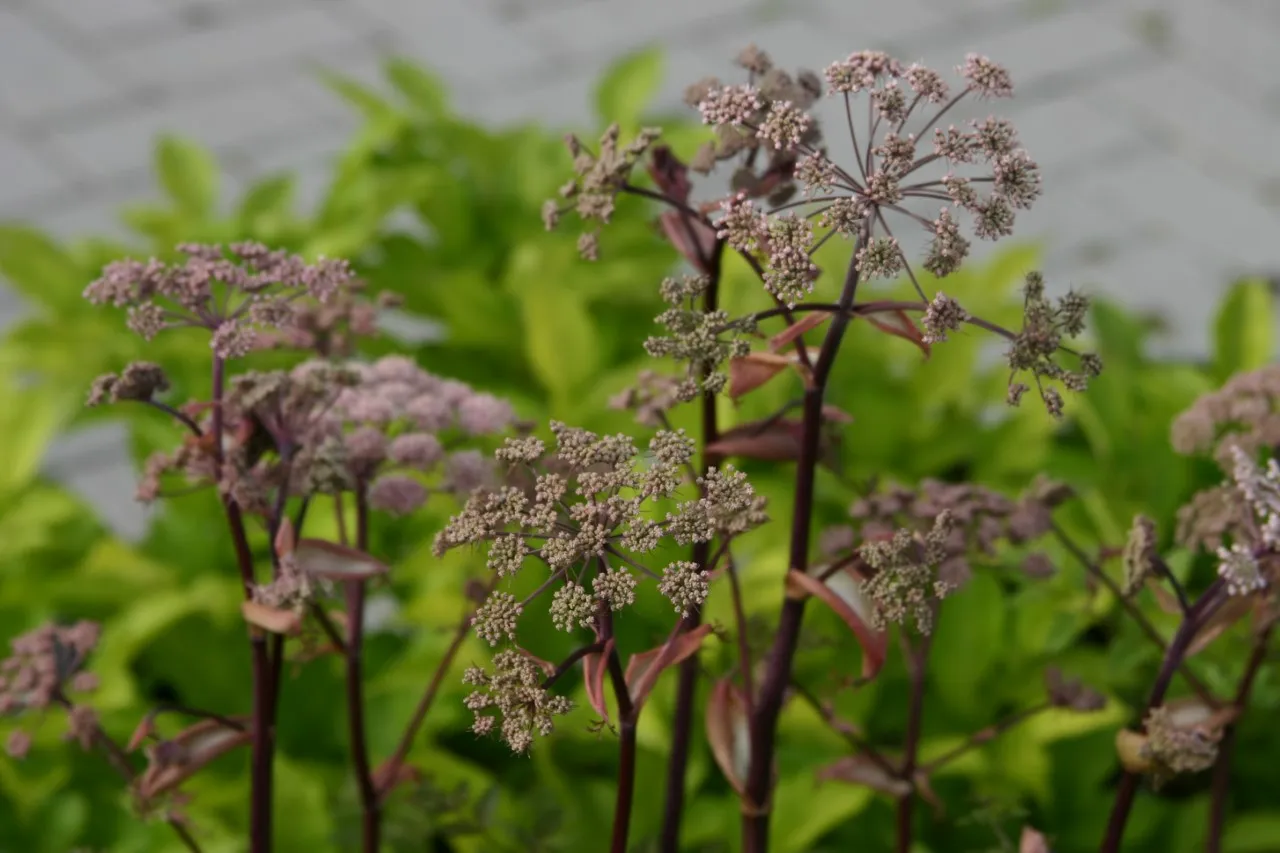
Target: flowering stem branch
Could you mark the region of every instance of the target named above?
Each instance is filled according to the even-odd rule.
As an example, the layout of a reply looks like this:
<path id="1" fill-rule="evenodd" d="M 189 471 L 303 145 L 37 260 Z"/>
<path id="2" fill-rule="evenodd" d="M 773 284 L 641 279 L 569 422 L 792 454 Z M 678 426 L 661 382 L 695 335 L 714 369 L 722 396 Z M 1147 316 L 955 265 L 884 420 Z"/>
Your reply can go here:
<path id="1" fill-rule="evenodd" d="M 768 847 L 768 818 L 777 725 L 790 677 L 806 603 L 805 597 L 788 595 L 784 602 L 760 691 L 750 719 L 750 761 L 743 807 L 744 852 L 765 853 Z M 806 571 L 813 518 L 816 470 L 819 459 L 825 389 L 840 345 L 849 323 L 859 280 L 856 252 L 850 260 L 838 305 L 823 341 L 803 402 L 803 436 L 797 471 L 788 570 L 802 572 Z M 863 244 L 868 236 L 865 225 L 858 244 Z"/>
<path id="2" fill-rule="evenodd" d="M 132 784 L 136 776 L 131 762 L 127 754 L 111 736 L 99 725 L 95 724 L 92 731 L 93 742 L 102 748 L 109 762 L 125 780 L 127 784 Z M 192 853 L 201 853 L 201 848 L 186 826 L 177 818 L 167 815 L 165 821 L 173 830 L 185 847 Z M 72 706 L 64 698 L 58 698 L 59 702 L 68 709 Z"/>
<path id="3" fill-rule="evenodd" d="M 1211 788 L 1210 818 L 1206 844 L 1206 853 L 1221 853 L 1230 788 L 1232 763 L 1238 718 L 1226 726 L 1219 747 L 1219 758 L 1215 765 Z M 1239 715 L 1244 713 L 1258 672 L 1266 659 L 1270 640 L 1277 623 L 1273 618 L 1257 636 L 1251 654 L 1239 683 L 1233 705 Z"/>
<path id="4" fill-rule="evenodd" d="M 272 798 L 273 776 L 275 681 L 265 638 L 261 633 L 250 633 L 253 688 L 252 704 L 253 736 L 251 751 L 250 853 L 269 853 L 272 846 Z M 228 522 L 246 599 L 250 599 L 255 582 L 253 561 L 241 509 L 233 497 L 220 489 L 224 511 Z M 216 467 L 215 477 L 221 478 L 223 465 L 225 361 L 216 355 L 213 361 L 211 434 Z"/>
<path id="5" fill-rule="evenodd" d="M 671 749 L 667 771 L 663 823 L 661 831 L 659 848 L 662 853 L 678 853 L 680 827 L 685 797 L 685 780 L 692 734 L 697 682 L 699 673 L 699 655 L 695 652 L 683 661 L 679 667 Z M 719 438 L 716 395 L 704 394 L 700 397 L 702 476 L 720 461 L 705 449 Z M 702 311 L 709 313 L 717 310 L 719 285 L 725 241 L 717 240 L 711 257 L 704 260 L 710 282 L 703 293 Z M 702 571 L 710 571 L 710 542 L 700 542 L 693 545 L 691 559 Z M 680 628 L 681 632 L 694 630 L 702 622 L 701 606 L 696 606 L 683 618 Z M 697 245 L 695 233 L 686 216 L 685 226 L 692 245 Z"/>
<path id="6" fill-rule="evenodd" d="M 929 775 L 974 749 L 983 745 L 1019 724 L 1054 707 L 1053 703 L 1046 702 L 1016 712 L 995 723 L 975 732 L 964 742 L 934 759 L 919 766 L 919 772 Z"/>
<path id="7" fill-rule="evenodd" d="M 1132 600 L 1126 596 L 1112 578 L 1104 572 L 1056 522 L 1051 528 L 1056 538 L 1088 573 L 1107 588 L 1148 638 L 1163 651 L 1167 651 L 1168 646 L 1157 630 Z M 1212 707 L 1217 707 L 1220 703 L 1205 684 L 1193 674 L 1184 661 L 1179 658 L 1177 665 L 1179 673 L 1199 697 Z M 1184 618 L 1190 615 L 1190 606 L 1184 608 Z"/>
<path id="8" fill-rule="evenodd" d="M 436 667 L 431 679 L 417 705 L 392 755 L 387 761 L 381 774 L 383 786 L 381 797 L 385 801 L 416 737 L 438 693 L 444 678 L 465 641 L 469 629 L 472 624 L 475 611 L 474 607 L 459 621 L 449 645 Z M 495 573 L 479 599 L 483 601 L 496 586 L 499 578 Z"/>
<path id="9" fill-rule="evenodd" d="M 618 707 L 619 721 L 620 749 L 617 792 L 609 853 L 627 853 L 627 845 L 634 793 L 637 747 L 637 725 L 638 709 L 633 703 L 616 646 L 610 650 L 607 666 L 612 688 Z M 600 612 L 601 635 L 606 643 L 613 635 L 612 616 L 606 604 L 602 602 Z"/>
<path id="10" fill-rule="evenodd" d="M 365 590 L 363 581 L 349 581 L 345 584 L 348 615 L 348 641 L 346 645 L 346 698 L 349 732 L 354 769 L 362 808 L 362 850 L 366 853 L 376 853 L 379 845 L 380 815 L 379 800 L 372 779 L 365 728 L 362 683 L 362 666 Z"/>
<path id="11" fill-rule="evenodd" d="M 1219 577 L 1190 608 L 1169 646 L 1145 707 L 1143 718 L 1153 709 L 1162 704 L 1166 693 L 1188 649 L 1202 625 L 1226 600 L 1224 581 Z M 1120 853 L 1126 824 L 1138 789 L 1140 776 L 1132 771 L 1124 770 L 1118 787 L 1104 838 L 1098 853 Z"/>
<path id="12" fill-rule="evenodd" d="M 353 762 L 362 810 L 361 834 L 363 853 L 376 853 L 379 847 L 380 825 L 380 802 L 373 782 L 368 751 L 364 713 L 362 674 L 362 665 L 366 587 L 364 581 L 348 581 L 346 585 L 346 597 L 348 616 L 348 634 L 346 646 L 346 694 L 349 730 Z M 357 548 L 365 552 L 368 547 L 368 506 L 364 483 L 356 483 L 356 524 Z"/>
<path id="13" fill-rule="evenodd" d="M 922 636 L 919 646 L 911 647 L 904 637 L 903 643 L 906 648 L 910 683 L 910 695 L 903 762 L 898 776 L 912 787 L 898 799 L 896 806 L 896 850 L 900 853 L 910 853 L 912 848 L 914 804 L 915 798 L 913 781 L 916 776 L 916 766 L 923 720 L 923 706 L 925 694 L 926 664 L 932 641 L 932 632 Z"/>

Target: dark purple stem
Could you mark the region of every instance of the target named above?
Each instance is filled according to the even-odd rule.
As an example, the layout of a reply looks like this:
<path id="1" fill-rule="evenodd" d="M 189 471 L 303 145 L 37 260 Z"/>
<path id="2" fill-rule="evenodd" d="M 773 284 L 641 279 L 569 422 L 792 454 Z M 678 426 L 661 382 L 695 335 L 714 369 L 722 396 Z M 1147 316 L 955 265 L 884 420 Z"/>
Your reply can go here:
<path id="1" fill-rule="evenodd" d="M 1149 712 L 1163 703 L 1167 691 L 1188 649 L 1202 625 L 1225 600 L 1223 579 L 1217 579 L 1191 607 L 1169 645 L 1144 710 L 1144 719 Z M 1126 826 L 1139 785 L 1140 775 L 1125 769 L 1119 783 L 1103 841 L 1098 853 L 1120 853 Z"/>
<path id="2" fill-rule="evenodd" d="M 743 819 L 744 853 L 766 853 L 768 846 L 769 807 L 777 725 L 787 687 L 791 680 L 791 669 L 799 638 L 806 602 L 805 598 L 788 596 L 784 603 L 758 697 L 750 721 L 750 769 L 747 777 Z M 859 279 L 856 253 L 849 264 L 840 299 L 819 352 L 810 387 L 806 389 L 803 401 L 803 428 L 801 452 L 797 465 L 796 486 L 788 570 L 804 572 L 807 567 L 814 506 L 814 487 L 819 456 L 825 390 L 834 362 L 850 320 Z M 866 243 L 865 227 L 858 244 Z"/>
<path id="3" fill-rule="evenodd" d="M 908 661 L 910 684 L 910 695 L 903 761 L 900 776 L 910 786 L 906 794 L 899 797 L 896 806 L 896 850 L 900 853 L 910 853 L 912 846 L 914 805 L 915 801 L 914 784 L 923 719 L 927 659 L 931 645 L 932 632 L 921 637 L 919 646 L 912 648 L 908 646 Z"/>
<path id="4" fill-rule="evenodd" d="M 619 764 L 614 819 L 611 836 L 610 853 L 627 853 L 629 829 L 633 805 L 637 749 L 637 726 L 638 710 L 632 701 L 616 645 L 610 651 L 607 663 L 608 672 L 618 708 L 620 745 Z M 606 641 L 613 636 L 612 616 L 607 605 L 602 603 L 600 611 L 601 636 Z"/>
<path id="5" fill-rule="evenodd" d="M 362 809 L 361 832 L 363 853 L 375 853 L 379 848 L 380 824 L 380 801 L 373 780 L 369 757 L 364 715 L 362 667 L 364 617 L 366 588 L 364 581 L 348 581 L 346 587 L 348 618 L 348 634 L 346 646 L 346 699 L 352 758 Z M 356 526 L 357 548 L 362 551 L 368 551 L 368 507 L 364 484 L 356 483 Z"/>
<path id="6" fill-rule="evenodd" d="M 699 670 L 699 655 L 695 653 L 683 661 L 679 668 L 671 750 L 668 762 L 663 821 L 658 849 L 664 853 L 678 853 L 680 828 L 685 799 L 687 766 L 692 737 L 693 719 Z M 715 395 L 705 394 L 701 398 L 701 412 L 702 474 L 720 461 L 706 452 L 706 447 L 718 439 L 717 402 Z M 703 311 L 710 312 L 717 310 L 719 280 L 725 242 L 717 241 L 712 257 L 706 260 L 710 283 L 703 295 Z M 710 554 L 710 543 L 697 543 L 693 546 L 691 560 L 706 570 Z M 701 624 L 701 608 L 695 608 L 682 620 L 681 631 L 691 631 Z M 691 225 L 686 225 L 691 243 L 698 245 Z"/>
<path id="7" fill-rule="evenodd" d="M 1211 800 L 1209 826 L 1206 843 L 1206 853 L 1222 853 L 1222 837 L 1225 826 L 1230 790 L 1232 762 L 1238 718 L 1227 726 L 1219 746 L 1219 757 L 1215 766 L 1211 789 Z M 1276 624 L 1273 620 L 1258 635 L 1238 686 L 1233 705 L 1237 714 L 1241 715 L 1245 712 L 1256 677 L 1267 657 L 1269 645 Z"/>
<path id="8" fill-rule="evenodd" d="M 265 637 L 257 631 L 250 634 L 253 685 L 252 718 L 250 832 L 250 853 L 269 853 L 272 846 L 272 802 L 274 734 L 275 680 Z M 249 545 L 242 512 L 237 502 L 229 495 L 223 493 L 222 502 L 229 527 L 246 598 L 250 598 L 255 582 L 253 558 Z M 223 465 L 225 362 L 216 356 L 213 363 L 211 435 L 216 466 L 216 476 L 221 478 Z"/>

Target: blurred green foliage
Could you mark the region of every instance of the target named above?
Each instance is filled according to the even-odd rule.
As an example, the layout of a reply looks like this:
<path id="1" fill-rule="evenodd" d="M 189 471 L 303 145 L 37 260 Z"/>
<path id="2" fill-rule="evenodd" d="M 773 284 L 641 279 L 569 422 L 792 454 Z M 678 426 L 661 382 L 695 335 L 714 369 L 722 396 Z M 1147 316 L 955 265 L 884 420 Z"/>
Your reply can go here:
<path id="1" fill-rule="evenodd" d="M 34 310 L 0 345 L 0 633 L 7 638 L 50 618 L 101 620 L 104 640 L 91 666 L 103 679 L 94 701 L 106 729 L 123 739 L 150 706 L 168 701 L 233 713 L 247 708 L 248 663 L 233 562 L 212 495 L 171 501 L 139 543 L 125 543 L 104 529 L 92 509 L 38 474 L 52 439 L 105 417 L 127 424 L 136 460 L 177 440 L 171 425 L 152 412 L 79 406 L 91 379 L 144 356 L 169 368 L 177 399 L 207 392 L 208 342 L 173 332 L 145 345 L 125 329 L 119 312 L 91 307 L 79 295 L 106 262 L 123 256 L 170 256 L 175 243 L 253 239 L 304 253 L 349 256 L 374 290 L 401 294 L 406 317 L 438 323 L 444 336 L 384 341 L 367 352 L 406 351 L 427 368 L 512 399 L 523 416 L 539 422 L 551 417 L 604 432 L 632 429 L 629 416 L 604 406 L 648 361 L 641 346 L 660 307 L 655 284 L 674 268 L 674 255 L 651 225 L 653 209 L 626 199 L 602 237 L 599 263 L 579 261 L 572 229 L 546 233 L 538 210 L 570 174 L 561 134 L 535 126 L 489 131 L 456 115 L 436 78 L 399 59 L 387 64 L 385 94 L 336 77 L 328 82 L 364 119 L 315 211 L 296 211 L 292 175 L 269 176 L 227 207 L 212 155 L 189 141 L 162 139 L 154 163 L 165 199 L 122 211 L 136 243 L 89 239 L 64 247 L 28 226 L 0 226 L 0 270 Z M 857 483 L 870 479 L 966 479 L 1016 492 L 1043 471 L 1078 490 L 1059 521 L 1088 546 L 1121 544 L 1134 512 L 1150 514 L 1168 541 L 1177 507 L 1216 476 L 1211 466 L 1174 455 L 1167 442 L 1170 418 L 1232 373 L 1268 362 L 1275 352 L 1271 294 L 1261 282 L 1241 282 L 1229 293 L 1215 324 L 1215 356 L 1206 364 L 1161 362 L 1147 356 L 1145 322 L 1108 303 L 1096 305 L 1091 329 L 1107 370 L 1059 425 L 1033 406 L 1004 408 L 1006 373 L 989 337 L 970 330 L 935 348 L 932 358 L 864 323 L 852 326 L 830 401 L 855 417 L 841 451 L 842 477 L 822 472 L 818 493 L 823 523 L 841 522 Z M 931 669 L 922 756 L 937 755 L 1010 711 L 1039 702 L 1043 666 L 1057 662 L 1106 691 L 1113 701 L 1096 715 L 1046 714 L 949 766 L 933 783 L 947 809 L 928 822 L 917 850 L 993 851 L 1026 820 L 1049 833 L 1057 851 L 1086 851 L 1098 844 L 1116 769 L 1112 737 L 1143 699 L 1159 655 L 1058 546 L 1047 545 L 1058 573 L 1032 582 L 1015 569 L 1023 553 L 1002 554 L 943 609 Z M 615 756 L 611 738 L 588 732 L 589 712 L 579 712 L 524 759 L 471 735 L 460 680 L 450 676 L 412 756 L 429 781 L 390 809 L 389 850 L 593 850 L 609 828 Z M 367 694 L 372 752 L 387 755 L 467 605 L 463 581 L 477 571 L 475 555 L 457 551 L 438 561 L 425 547 L 452 507 L 441 504 L 377 530 L 372 550 L 392 565 L 397 616 L 371 642 Z M 42 721 L 30 759 L 0 764 L 0 849 L 60 853 L 78 846 L 124 853 L 179 849 L 167 826 L 134 820 L 119 780 L 103 760 L 60 742 L 62 722 Z M 324 658 L 288 678 L 282 699 L 277 794 L 279 851 L 351 850 L 356 810 L 348 772 L 338 663 Z M 794 702 L 784 716 L 774 835 L 778 853 L 890 848 L 892 805 L 867 790 L 817 781 L 815 771 L 846 749 L 811 710 Z M 1265 722 L 1280 704 L 1280 685 L 1267 669 L 1240 734 L 1228 851 L 1280 850 L 1280 812 L 1270 794 L 1280 746 Z M 1199 850 L 1208 806 L 1205 778 L 1139 800 L 1126 850 Z M 944 290 L 975 314 L 1010 327 L 1019 323 L 1021 278 L 1039 260 L 1036 248 L 1023 245 L 949 277 Z M 246 780 L 244 756 L 232 754 L 195 779 L 190 811 L 206 851 L 242 850 Z M 689 851 L 736 851 L 738 805 L 704 748 L 691 758 L 685 844 Z M 660 56 L 642 52 L 619 63 L 597 87 L 598 118 L 636 129 L 662 75 Z M 774 524 L 748 536 L 737 555 L 750 616 L 775 615 L 786 558 L 786 526 Z M 880 741 L 902 736 L 907 677 L 894 657 L 878 681 L 839 700 L 838 710 Z M 857 670 L 858 649 L 833 616 L 814 606 L 798 675 L 818 687 Z M 660 791 L 670 739 L 671 683 L 665 683 L 642 716 L 638 791 Z M 1238 672 L 1247 640 L 1236 631 L 1195 660 L 1208 683 L 1226 691 Z M 721 414 L 728 425 L 769 415 L 799 390 L 780 378 Z M 767 304 L 749 269 L 730 258 L 721 288 L 724 306 L 735 313 Z M 784 515 L 793 489 L 787 466 L 748 466 L 758 490 Z M 621 637 L 636 650 L 653 644 L 669 618 L 655 595 Z M 649 850 L 660 820 L 661 797 L 641 794 L 633 826 L 638 850 Z M 535 612 L 525 643 L 548 659 L 571 649 Z M 702 128 L 664 121 L 666 141 L 687 158 L 702 137 Z M 1212 571 L 1193 554 L 1174 554 L 1170 562 L 1187 574 Z M 731 620 L 724 592 L 709 601 L 708 619 Z M 704 658 L 714 672 L 732 653 L 713 641 Z M 817 260 L 838 267 L 849 248 L 832 242 Z M 482 661 L 487 650 L 471 643 L 458 664 Z M 1168 632 L 1173 619 L 1151 606 L 1151 620 Z M 320 506 L 310 535 L 327 535 Z"/>

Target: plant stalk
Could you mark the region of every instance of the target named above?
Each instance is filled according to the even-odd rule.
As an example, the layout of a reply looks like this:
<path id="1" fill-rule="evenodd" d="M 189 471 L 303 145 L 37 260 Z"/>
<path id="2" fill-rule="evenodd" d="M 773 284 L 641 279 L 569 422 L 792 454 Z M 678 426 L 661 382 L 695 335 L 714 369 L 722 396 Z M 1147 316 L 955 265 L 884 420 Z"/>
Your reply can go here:
<path id="1" fill-rule="evenodd" d="M 763 853 L 767 852 L 773 761 L 777 726 L 787 687 L 791 680 L 791 669 L 799 638 L 806 602 L 803 597 L 788 597 L 784 602 L 765 673 L 750 721 L 750 759 L 743 819 L 744 853 Z M 797 466 L 795 500 L 788 569 L 802 572 L 807 569 L 814 505 L 814 494 L 826 385 L 842 340 L 848 326 L 859 280 L 856 252 L 850 261 L 838 306 L 840 310 L 833 315 L 812 373 L 812 384 L 804 393 L 802 446 Z M 864 244 L 868 235 L 864 226 L 857 245 Z"/>
<path id="2" fill-rule="evenodd" d="M 1211 788 L 1211 796 L 1209 826 L 1206 841 L 1206 853 L 1222 853 L 1222 837 L 1225 827 L 1230 790 L 1232 764 L 1238 723 L 1238 719 L 1227 726 L 1219 745 L 1219 757 L 1215 765 Z M 1266 658 L 1269 645 L 1276 623 L 1274 619 L 1259 633 L 1239 683 L 1233 705 L 1239 715 L 1244 713 L 1257 675 Z"/>
<path id="3" fill-rule="evenodd" d="M 272 808 L 274 733 L 275 679 L 265 636 L 251 632 L 250 641 L 253 686 L 252 721 L 250 815 L 250 853 L 270 853 L 272 846 Z M 230 531 L 246 599 L 251 597 L 255 582 L 253 556 L 249 546 L 242 512 L 237 502 L 228 494 L 222 494 L 222 503 Z M 216 476 L 221 477 L 223 463 L 225 364 L 223 359 L 215 357 L 213 361 L 211 435 L 217 472 Z"/>
<path id="4" fill-rule="evenodd" d="M 1144 710 L 1143 719 L 1153 709 L 1161 705 L 1171 683 L 1200 627 L 1225 600 L 1223 579 L 1217 579 L 1191 607 L 1169 645 Z M 1122 774 L 1099 853 L 1121 853 L 1124 833 L 1140 782 L 1140 775 L 1126 769 Z"/>
<path id="5" fill-rule="evenodd" d="M 687 768 L 692 735 L 697 683 L 700 670 L 699 655 L 695 652 L 679 665 L 671 749 L 667 771 L 663 820 L 659 844 L 660 853 L 678 853 L 680 829 L 685 799 Z M 705 476 L 708 469 L 720 461 L 707 453 L 706 447 L 718 439 L 717 398 L 705 393 L 701 398 L 701 474 Z M 710 283 L 704 292 L 702 309 L 707 312 L 717 311 L 719 278 L 725 242 L 718 239 L 712 257 L 704 264 L 710 271 Z M 709 570 L 710 543 L 694 543 L 690 560 L 700 567 Z M 682 620 L 681 631 L 695 630 L 701 622 L 701 607 L 696 607 Z M 691 242 L 696 245 L 695 236 L 686 216 L 686 226 Z"/>

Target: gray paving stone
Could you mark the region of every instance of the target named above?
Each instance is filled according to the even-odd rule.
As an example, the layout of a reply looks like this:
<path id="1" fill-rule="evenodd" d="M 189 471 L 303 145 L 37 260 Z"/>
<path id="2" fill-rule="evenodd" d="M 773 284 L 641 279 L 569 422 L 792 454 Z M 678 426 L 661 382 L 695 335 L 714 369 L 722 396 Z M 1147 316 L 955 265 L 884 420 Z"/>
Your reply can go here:
<path id="1" fill-rule="evenodd" d="M 324 4 L 276 7 L 268 6 L 251 15 L 244 14 L 215 19 L 209 26 L 174 35 L 145 45 L 134 45 L 107 55 L 107 60 L 134 84 L 163 84 L 167 89 L 250 69 L 263 69 L 304 59 L 322 60 L 336 48 L 362 40 L 368 33 L 349 29 L 327 11 Z"/>
<path id="2" fill-rule="evenodd" d="M 87 128 L 59 130 L 52 134 L 52 146 L 102 179 L 148 169 L 155 138 L 164 132 L 189 137 L 215 149 L 239 148 L 256 139 L 277 137 L 284 131 L 313 123 L 316 117 L 341 111 L 336 99 L 321 94 L 314 81 L 298 70 L 278 75 L 272 75 L 271 81 L 244 85 L 195 98 L 175 96 L 149 107 L 137 107 L 110 120 Z"/>
<path id="3" fill-rule="evenodd" d="M 548 63 L 554 52 L 532 39 L 523 19 L 504 22 L 495 7 L 480 0 L 461 2 L 454 0 L 346 0 L 354 10 L 379 23 L 396 48 L 412 55 L 426 66 L 442 73 L 454 84 L 473 85 L 504 80 L 518 81 L 520 74 Z"/>
<path id="4" fill-rule="evenodd" d="M 102 37 L 124 31 L 166 23 L 172 20 L 172 3 L 165 0 L 114 0 L 110 3 L 101 3 L 90 0 L 42 0 L 43 5 L 70 29 L 87 36 Z"/>
<path id="5" fill-rule="evenodd" d="M 40 152 L 0 129 L 0 219 L 21 217 L 32 199 L 56 192 L 64 183 L 64 178 L 58 174 L 54 166 L 43 158 Z"/>
<path id="6" fill-rule="evenodd" d="M 0 107 L 13 117 L 23 120 L 73 108 L 116 95 L 118 91 L 93 63 L 91 59 L 74 51 L 41 28 L 20 9 L 0 7 L 0 69 Z"/>
<path id="7" fill-rule="evenodd" d="M 1279 123 L 1260 114 L 1258 107 L 1206 81 L 1203 76 L 1179 62 L 1166 61 L 1131 73 L 1116 76 L 1098 87 L 1099 102 L 1115 121 L 1134 122 L 1156 142 L 1183 156 L 1232 176 L 1242 184 L 1257 187 L 1264 181 L 1280 179 L 1280 147 L 1275 144 Z"/>

